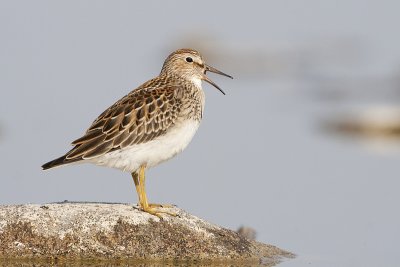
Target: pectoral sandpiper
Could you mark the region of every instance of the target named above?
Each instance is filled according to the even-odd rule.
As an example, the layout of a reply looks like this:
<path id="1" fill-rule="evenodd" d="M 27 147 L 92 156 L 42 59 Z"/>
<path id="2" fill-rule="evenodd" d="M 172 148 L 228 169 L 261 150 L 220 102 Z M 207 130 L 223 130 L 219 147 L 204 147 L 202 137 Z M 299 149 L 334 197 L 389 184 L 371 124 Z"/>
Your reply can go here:
<path id="1" fill-rule="evenodd" d="M 201 56 L 197 51 L 190 49 L 180 49 L 169 55 L 165 61 L 159 76 L 148 81 L 132 91 L 107 109 L 96 119 L 82 137 L 72 142 L 73 148 L 64 155 L 43 165 L 44 170 L 66 164 L 88 162 L 98 165 L 120 169 L 131 173 L 135 184 L 139 200 L 139 207 L 144 211 L 160 217 L 162 213 L 173 214 L 162 209 L 163 205 L 148 203 L 145 188 L 145 170 L 171 158 L 185 149 L 198 129 L 203 113 L 205 98 L 201 83 L 203 79 L 225 94 L 219 87 L 206 76 L 206 72 L 212 72 L 232 78 L 232 77 L 206 64 Z"/>

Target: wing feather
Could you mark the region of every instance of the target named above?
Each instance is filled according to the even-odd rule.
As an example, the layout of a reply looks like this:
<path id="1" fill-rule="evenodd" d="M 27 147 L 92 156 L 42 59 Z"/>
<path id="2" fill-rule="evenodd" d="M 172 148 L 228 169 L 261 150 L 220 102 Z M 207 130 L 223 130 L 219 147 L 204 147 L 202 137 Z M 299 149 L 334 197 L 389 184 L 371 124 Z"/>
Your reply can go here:
<path id="1" fill-rule="evenodd" d="M 100 129 L 94 129 L 89 131 L 84 135 L 84 136 L 72 142 L 72 145 L 78 145 L 89 141 L 97 137 L 102 134 L 102 130 Z"/>
<path id="2" fill-rule="evenodd" d="M 89 159 L 95 157 L 108 151 L 112 148 L 113 140 L 109 140 L 109 141 L 104 142 L 96 147 L 94 149 L 84 153 L 83 158 L 84 159 Z"/>
<path id="3" fill-rule="evenodd" d="M 86 153 L 94 149 L 98 146 L 102 144 L 106 137 L 106 134 L 101 134 L 95 138 L 76 146 L 75 149 L 71 150 L 66 156 L 67 159 L 74 159 L 80 157 Z"/>
<path id="4" fill-rule="evenodd" d="M 127 129 L 125 129 L 120 135 L 115 138 L 114 137 L 113 143 L 113 147 L 119 147 L 121 143 L 125 141 L 129 136 L 129 130 Z"/>
<path id="5" fill-rule="evenodd" d="M 175 92 L 178 86 L 160 86 L 156 80 L 151 80 L 118 101 L 97 118 L 82 137 L 72 142 L 75 147 L 65 155 L 67 159 L 88 159 L 100 156 L 112 151 L 125 148 L 129 146 L 147 142 L 156 137 L 163 135 L 177 120 L 182 104 L 179 98 L 175 97 Z M 152 81 L 156 86 L 153 86 Z"/>

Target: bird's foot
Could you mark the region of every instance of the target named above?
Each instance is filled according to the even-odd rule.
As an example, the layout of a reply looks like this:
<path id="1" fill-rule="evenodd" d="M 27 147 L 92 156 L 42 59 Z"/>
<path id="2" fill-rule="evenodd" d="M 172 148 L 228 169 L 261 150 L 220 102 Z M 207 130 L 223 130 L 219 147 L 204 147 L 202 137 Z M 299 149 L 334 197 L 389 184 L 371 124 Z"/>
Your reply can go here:
<path id="1" fill-rule="evenodd" d="M 152 208 L 171 208 L 175 207 L 175 205 L 169 204 L 163 204 L 153 203 L 149 203 L 148 206 Z"/>
<path id="2" fill-rule="evenodd" d="M 165 214 L 176 217 L 177 215 L 178 214 L 171 212 L 158 209 L 166 206 L 163 206 L 165 205 L 154 207 L 155 206 L 151 206 L 155 204 L 150 204 L 146 207 L 142 207 L 141 210 L 155 216 L 159 217 L 160 219 L 164 218 L 162 216 L 162 214 Z"/>

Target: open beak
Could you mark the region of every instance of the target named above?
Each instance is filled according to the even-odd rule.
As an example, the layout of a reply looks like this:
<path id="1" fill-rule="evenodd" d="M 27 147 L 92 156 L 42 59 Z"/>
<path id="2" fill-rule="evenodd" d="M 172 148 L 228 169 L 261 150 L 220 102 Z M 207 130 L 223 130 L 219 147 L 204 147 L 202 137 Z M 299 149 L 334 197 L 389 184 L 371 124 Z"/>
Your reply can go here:
<path id="1" fill-rule="evenodd" d="M 205 65 L 205 72 L 204 70 L 203 80 L 204 80 L 212 85 L 216 88 L 223 94 L 225 95 L 225 92 L 217 85 L 212 81 L 205 75 L 207 71 L 211 72 L 228 77 L 232 79 L 233 79 L 233 77 L 218 70 L 206 64 Z"/>

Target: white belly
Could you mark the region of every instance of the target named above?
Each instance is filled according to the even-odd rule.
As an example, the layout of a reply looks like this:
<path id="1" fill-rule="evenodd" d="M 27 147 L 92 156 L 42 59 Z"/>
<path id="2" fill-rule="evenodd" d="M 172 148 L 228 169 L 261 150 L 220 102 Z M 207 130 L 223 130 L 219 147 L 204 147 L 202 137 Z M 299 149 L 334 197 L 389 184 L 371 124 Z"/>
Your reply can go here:
<path id="1" fill-rule="evenodd" d="M 177 154 L 183 151 L 190 142 L 199 126 L 199 121 L 186 121 L 175 126 L 166 134 L 146 143 L 135 145 L 119 150 L 114 151 L 90 160 L 94 164 L 120 169 L 131 173 L 139 169 L 141 165 L 145 164 L 149 167 L 152 167 L 161 163 L 173 157 Z"/>

